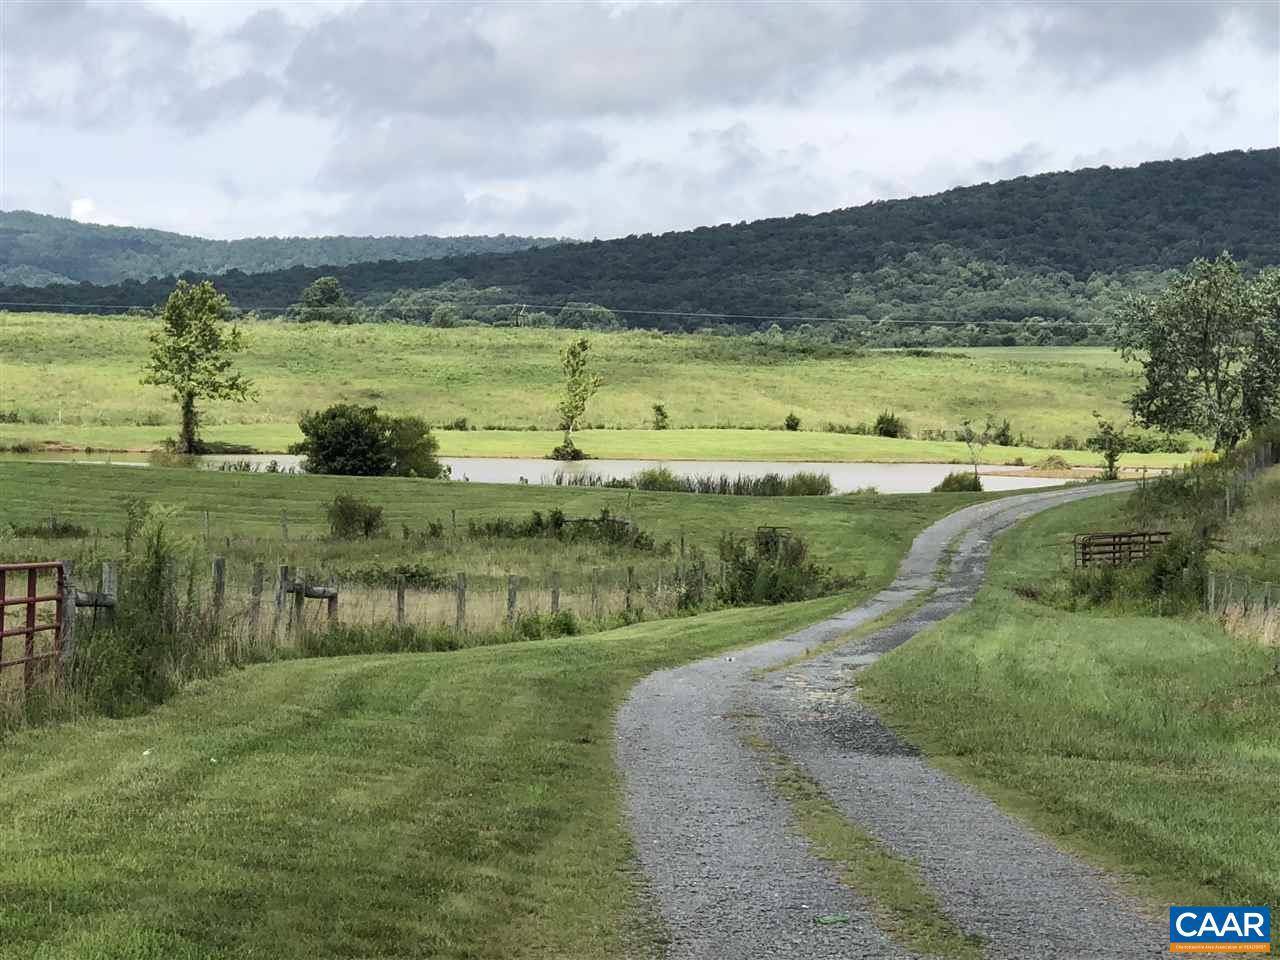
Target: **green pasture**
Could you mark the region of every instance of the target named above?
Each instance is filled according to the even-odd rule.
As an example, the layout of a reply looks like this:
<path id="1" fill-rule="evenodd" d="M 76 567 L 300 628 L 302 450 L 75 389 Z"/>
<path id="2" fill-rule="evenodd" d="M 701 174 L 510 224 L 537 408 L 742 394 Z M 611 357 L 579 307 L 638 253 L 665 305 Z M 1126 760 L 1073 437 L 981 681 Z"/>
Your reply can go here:
<path id="1" fill-rule="evenodd" d="M 1016 527 L 996 544 L 989 581 L 973 606 L 887 655 L 862 676 L 862 691 L 902 734 L 923 748 L 932 760 L 972 781 L 1059 841 L 1134 879 L 1159 902 L 1262 903 L 1280 902 L 1280 836 L 1274 831 L 1276 786 L 1280 781 L 1280 698 L 1274 647 L 1232 636 L 1208 620 L 1149 617 L 1099 607 L 1072 613 L 1032 599 L 1065 573 L 1071 534 L 1091 530 L 1123 529 L 1129 521 L 1123 499 L 1101 498 L 1055 509 Z M 1280 513 L 1273 484 L 1268 509 Z"/>
<path id="2" fill-rule="evenodd" d="M 630 332 L 590 334 L 593 358 L 606 383 L 587 413 L 588 426 L 611 428 L 584 434 L 583 445 L 597 456 L 667 458 L 963 460 L 963 447 L 819 433 L 827 423 L 857 425 L 888 409 L 905 418 L 913 432 L 956 428 L 965 417 L 1008 416 L 1015 430 L 1046 446 L 1064 435 L 1088 436 L 1094 410 L 1123 419 L 1123 400 L 1136 383 L 1134 370 L 1107 348 L 1023 348 L 946 351 L 922 356 L 891 350 L 852 356 L 796 353 L 739 338 Z M 257 323 L 248 325 L 242 368 L 258 383 L 258 400 L 247 404 L 211 403 L 203 410 L 208 438 L 279 452 L 299 438 L 295 423 L 300 412 L 341 401 L 375 404 L 392 412 L 418 414 L 437 424 L 464 418 L 479 432 L 442 432 L 445 455 L 543 456 L 553 446 L 560 375 L 558 352 L 574 331 L 484 327 L 453 329 L 390 325 L 309 325 Z M 153 322 L 138 318 L 0 312 L 0 444 L 60 443 L 80 448 L 148 449 L 176 432 L 176 411 L 163 389 L 137 383 Z M 675 430 L 650 431 L 653 403 L 664 403 Z M 792 410 L 803 420 L 800 435 L 785 435 L 777 428 Z M 987 452 L 997 462 L 1028 453 L 1007 448 Z M 1070 458 L 1092 463 L 1090 454 Z"/>

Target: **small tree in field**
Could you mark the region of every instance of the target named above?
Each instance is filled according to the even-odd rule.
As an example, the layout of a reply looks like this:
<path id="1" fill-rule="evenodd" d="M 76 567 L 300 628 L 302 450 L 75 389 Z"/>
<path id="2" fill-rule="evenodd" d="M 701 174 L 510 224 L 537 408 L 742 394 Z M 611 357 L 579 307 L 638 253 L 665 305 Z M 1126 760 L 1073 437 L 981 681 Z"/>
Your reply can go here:
<path id="1" fill-rule="evenodd" d="M 166 302 L 162 312 L 160 329 L 151 335 L 152 350 L 142 378 L 143 383 L 171 387 L 181 412 L 181 424 L 177 447 L 180 453 L 199 453 L 203 448 L 199 435 L 199 416 L 196 401 L 224 399 L 243 401 L 253 396 L 252 381 L 233 369 L 233 355 L 243 349 L 242 332 L 230 322 L 231 308 L 229 300 L 208 281 L 193 284 L 180 280 Z"/>
<path id="2" fill-rule="evenodd" d="M 585 414 L 588 403 L 603 383 L 603 379 L 598 375 L 591 373 L 589 367 L 589 342 L 585 337 L 573 340 L 563 350 L 561 360 L 565 378 L 565 394 L 558 406 L 564 438 L 563 444 L 553 451 L 552 458 L 560 460 L 580 460 L 585 456 L 573 443 L 573 433 Z"/>
<path id="3" fill-rule="evenodd" d="M 959 438 L 967 445 L 975 479 L 979 474 L 979 464 L 985 447 L 992 443 L 997 428 L 993 418 L 988 414 L 981 430 L 975 429 L 973 419 L 962 420 L 961 430 L 958 432 Z"/>
<path id="4" fill-rule="evenodd" d="M 1213 440 L 1215 450 L 1230 450 L 1280 408 L 1280 272 L 1271 270 L 1248 282 L 1231 256 L 1225 252 L 1214 260 L 1197 259 L 1157 297 L 1129 297 L 1116 315 L 1116 343 L 1125 359 L 1137 361 L 1143 367 L 1144 383 L 1129 401 L 1135 418 L 1144 425 L 1172 432 L 1187 430 Z"/>
<path id="5" fill-rule="evenodd" d="M 1118 463 L 1122 454 L 1128 451 L 1131 439 L 1126 435 L 1123 425 L 1118 427 L 1111 421 L 1104 418 L 1095 411 L 1093 415 L 1097 421 L 1097 431 L 1085 441 L 1089 449 L 1102 454 L 1105 466 L 1104 479 L 1113 480 L 1118 479 Z"/>

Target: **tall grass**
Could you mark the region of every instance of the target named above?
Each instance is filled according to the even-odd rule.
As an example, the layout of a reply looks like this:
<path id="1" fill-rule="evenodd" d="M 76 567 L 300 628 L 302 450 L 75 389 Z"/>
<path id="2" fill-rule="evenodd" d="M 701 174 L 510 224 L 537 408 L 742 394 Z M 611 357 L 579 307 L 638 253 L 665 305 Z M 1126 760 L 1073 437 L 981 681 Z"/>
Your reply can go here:
<path id="1" fill-rule="evenodd" d="M 639 471 L 628 478 L 614 478 L 592 472 L 556 472 L 552 482 L 557 486 L 614 488 L 656 492 L 669 492 L 740 496 L 776 497 L 783 496 L 828 496 L 835 492 L 832 482 L 827 474 L 803 471 L 788 475 L 772 472 L 757 476 L 718 474 L 688 475 L 677 474 L 664 465 Z"/>

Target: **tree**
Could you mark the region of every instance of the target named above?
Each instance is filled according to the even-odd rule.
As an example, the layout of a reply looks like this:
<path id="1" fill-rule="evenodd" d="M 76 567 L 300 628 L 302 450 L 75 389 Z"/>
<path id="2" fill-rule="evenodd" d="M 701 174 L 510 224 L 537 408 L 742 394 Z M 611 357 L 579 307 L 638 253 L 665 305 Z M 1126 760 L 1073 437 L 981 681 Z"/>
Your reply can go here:
<path id="1" fill-rule="evenodd" d="M 351 404 L 335 404 L 322 411 L 304 413 L 298 423 L 305 440 L 291 446 L 289 452 L 305 456 L 304 470 L 311 473 L 363 476 L 396 476 L 437 478 L 448 472 L 435 456 L 439 444 L 424 419 L 414 416 L 395 418 L 384 416 L 373 406 L 364 407 Z"/>
<path id="2" fill-rule="evenodd" d="M 574 446 L 573 434 L 585 413 L 589 401 L 603 384 L 603 378 L 589 371 L 589 341 L 584 337 L 571 341 L 562 352 L 561 360 L 565 379 L 565 394 L 558 407 L 561 418 L 560 428 L 564 431 L 564 443 L 553 451 L 552 458 L 564 460 L 582 459 L 584 454 Z"/>
<path id="3" fill-rule="evenodd" d="M 1086 440 L 1086 445 L 1090 450 L 1100 453 L 1103 457 L 1105 467 L 1104 480 L 1114 480 L 1118 478 L 1118 463 L 1121 455 L 1129 450 L 1131 445 L 1131 438 L 1127 436 L 1123 425 L 1117 428 L 1113 422 L 1103 417 L 1095 410 L 1093 415 L 1097 422 L 1097 431 Z"/>
<path id="4" fill-rule="evenodd" d="M 233 355 L 244 349 L 241 330 L 230 322 L 231 308 L 228 298 L 218 292 L 210 281 L 193 284 L 180 280 L 167 299 L 162 312 L 160 329 L 151 334 L 151 352 L 141 383 L 171 387 L 181 412 L 181 424 L 177 447 L 179 453 L 200 453 L 203 447 L 199 437 L 199 415 L 196 404 L 200 400 L 248 400 L 254 395 L 252 381 L 233 369 Z"/>
<path id="5" fill-rule="evenodd" d="M 996 429 L 993 417 L 988 414 L 981 432 L 974 428 L 972 419 L 966 419 L 962 421 L 961 429 L 958 434 L 960 439 L 965 443 L 968 448 L 975 478 L 979 476 L 979 465 L 983 451 L 993 440 Z"/>
<path id="6" fill-rule="evenodd" d="M 1250 284 L 1230 255 L 1225 252 L 1213 260 L 1197 259 L 1157 297 L 1133 296 L 1125 299 L 1116 315 L 1116 341 L 1123 358 L 1141 363 L 1145 382 L 1129 400 L 1134 416 L 1141 424 L 1170 431 L 1189 431 L 1213 440 L 1215 450 L 1231 450 L 1255 427 L 1269 419 L 1280 404 L 1280 355 L 1277 313 L 1280 309 L 1280 281 L 1271 270 Z"/>
<path id="7" fill-rule="evenodd" d="M 305 288 L 302 294 L 298 317 L 302 322 L 318 322 L 347 323 L 354 322 L 354 312 L 338 279 L 332 276 L 323 276 L 318 278 Z"/>

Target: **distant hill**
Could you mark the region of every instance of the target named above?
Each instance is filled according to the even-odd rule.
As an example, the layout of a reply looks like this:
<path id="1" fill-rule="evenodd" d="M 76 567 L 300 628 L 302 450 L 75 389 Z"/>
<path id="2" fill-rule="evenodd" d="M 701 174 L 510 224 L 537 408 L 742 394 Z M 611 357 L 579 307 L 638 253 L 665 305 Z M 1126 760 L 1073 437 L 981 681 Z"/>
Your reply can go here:
<path id="1" fill-rule="evenodd" d="M 37 285 L 86 281 L 98 284 L 112 284 L 131 279 L 142 280 L 190 272 L 212 276 L 234 270 L 255 273 L 300 266 L 343 265 L 376 260 L 413 260 L 484 253 L 503 253 L 558 243 L 552 238 L 512 236 L 312 237 L 261 237 L 228 241 L 207 239 L 157 230 L 91 224 L 24 211 L 0 212 L 0 284 Z"/>
<path id="2" fill-rule="evenodd" d="M 1127 292 L 1161 284 L 1160 273 L 1227 249 L 1250 268 L 1280 263 L 1280 149 L 1227 152 L 1124 169 L 1100 168 L 1048 174 L 954 189 L 932 196 L 879 202 L 826 213 L 493 254 L 226 274 L 216 283 L 243 308 L 273 308 L 295 302 L 304 286 L 322 274 L 336 274 L 351 297 L 376 305 L 402 289 L 424 289 L 441 302 L 455 301 L 460 289 L 493 303 L 529 303 L 532 311 L 580 300 L 610 306 L 627 326 L 673 329 L 726 325 L 738 333 L 768 328 L 780 315 L 782 331 L 807 325 L 803 317 L 852 318 L 847 328 L 865 330 L 882 321 L 920 325 L 909 336 L 895 334 L 891 342 L 924 345 L 959 341 L 945 333 L 960 324 L 992 325 L 1034 318 L 1080 330 L 1038 333 L 1036 342 L 1082 342 L 1090 333 L 1082 324 L 1099 320 Z M 59 304 L 153 305 L 162 301 L 175 281 L 167 279 L 115 286 L 0 287 L 0 300 Z M 1011 330 L 995 337 L 987 327 L 962 342 L 1013 343 Z M 725 325 L 716 317 L 665 315 L 640 311 L 735 315 Z M 508 312 L 472 315 L 487 322 L 503 322 Z M 840 324 L 829 324 L 817 335 L 840 338 Z"/>

